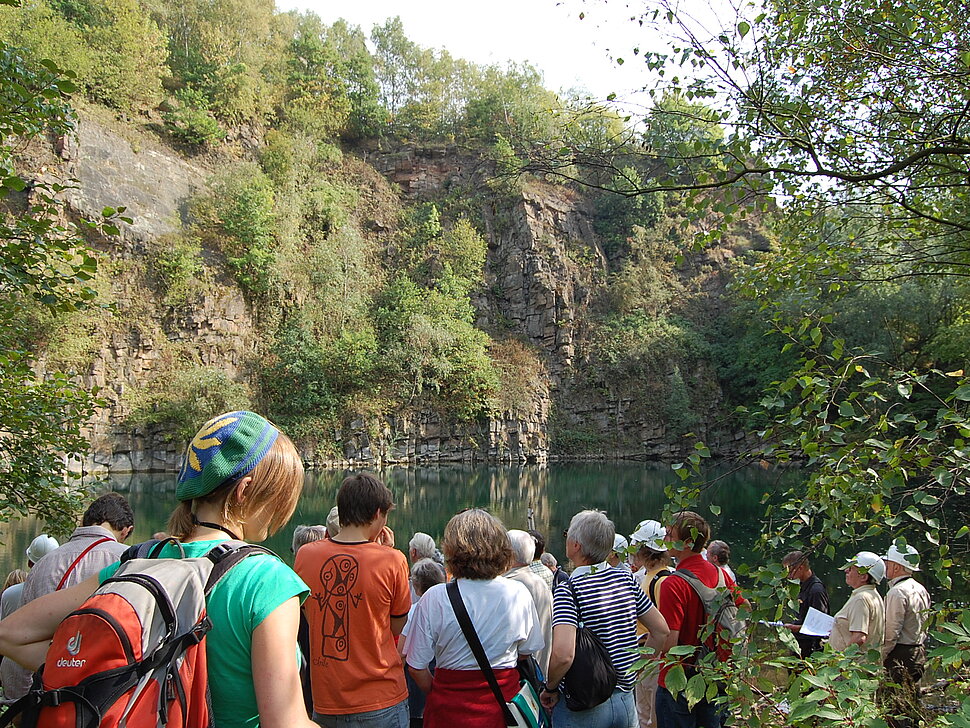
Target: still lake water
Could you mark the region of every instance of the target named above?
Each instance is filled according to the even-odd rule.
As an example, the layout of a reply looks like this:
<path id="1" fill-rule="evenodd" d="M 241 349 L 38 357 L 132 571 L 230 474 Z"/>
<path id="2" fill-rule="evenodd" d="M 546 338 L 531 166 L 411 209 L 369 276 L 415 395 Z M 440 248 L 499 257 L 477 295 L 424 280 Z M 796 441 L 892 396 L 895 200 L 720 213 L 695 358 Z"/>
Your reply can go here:
<path id="1" fill-rule="evenodd" d="M 668 466 L 638 463 L 608 462 L 515 467 L 485 466 L 392 467 L 378 472 L 394 493 L 396 505 L 389 518 L 399 550 L 406 551 L 408 540 L 415 531 L 428 532 L 439 543 L 446 523 L 454 513 L 471 506 L 484 507 L 500 518 L 508 528 L 527 528 L 527 508 L 533 507 L 537 530 L 547 535 L 547 550 L 564 561 L 563 530 L 575 513 L 585 508 L 605 509 L 621 534 L 630 534 L 640 520 L 659 517 L 665 504 L 664 487 L 679 480 Z M 703 494 L 697 510 L 711 520 L 715 537 L 727 541 L 732 546 L 732 565 L 748 560 L 762 525 L 762 496 L 782 490 L 802 476 L 798 470 L 751 468 L 726 475 Z M 135 533 L 129 544 L 148 539 L 153 532 L 164 529 L 168 515 L 175 505 L 175 473 L 113 475 L 109 486 L 127 495 L 136 514 Z M 324 523 L 346 471 L 336 469 L 308 472 L 303 496 L 289 525 L 265 543 L 291 564 L 290 543 L 294 525 Z M 34 521 L 16 521 L 0 526 L 0 579 L 12 568 L 25 568 L 23 553 L 40 528 Z M 819 569 L 820 577 L 839 592 L 844 586 L 840 571 Z M 720 516 L 711 515 L 710 505 L 720 505 Z"/>

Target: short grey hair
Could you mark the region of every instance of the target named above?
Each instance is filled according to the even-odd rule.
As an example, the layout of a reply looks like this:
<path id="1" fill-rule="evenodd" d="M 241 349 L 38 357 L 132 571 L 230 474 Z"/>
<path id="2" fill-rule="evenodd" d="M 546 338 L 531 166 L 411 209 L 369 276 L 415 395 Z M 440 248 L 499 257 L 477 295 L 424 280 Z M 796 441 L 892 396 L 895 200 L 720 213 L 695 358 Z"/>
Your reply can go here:
<path id="1" fill-rule="evenodd" d="M 558 562 L 555 556 L 548 552 L 544 552 L 540 557 L 540 562 L 548 568 L 553 569 L 558 566 Z"/>
<path id="2" fill-rule="evenodd" d="M 321 525 L 298 525 L 295 529 L 293 535 L 291 549 L 294 554 L 304 545 L 326 538 L 328 532 L 325 526 Z"/>
<path id="3" fill-rule="evenodd" d="M 417 554 L 419 559 L 428 558 L 433 558 L 436 550 L 436 546 L 433 538 L 428 534 L 421 532 L 416 532 L 411 539 L 409 543 L 409 550 L 414 550 Z"/>
<path id="4" fill-rule="evenodd" d="M 586 510 L 578 513 L 571 519 L 567 534 L 567 540 L 571 540 L 579 545 L 581 551 L 585 557 L 594 563 L 605 561 L 613 549 L 615 534 L 615 528 L 613 522 L 609 520 L 604 512 L 596 510 Z"/>
<path id="5" fill-rule="evenodd" d="M 725 542 L 721 540 L 714 540 L 709 542 L 707 548 L 708 560 L 720 566 L 726 566 L 730 558 L 730 546 Z"/>
<path id="6" fill-rule="evenodd" d="M 411 583 L 417 595 L 420 596 L 433 586 L 444 582 L 446 577 L 443 568 L 430 558 L 425 558 L 417 561 L 412 565 L 410 573 Z"/>
<path id="7" fill-rule="evenodd" d="M 516 565 L 529 565 L 533 560 L 536 546 L 535 541 L 531 535 L 523 530 L 515 529 L 508 530 L 508 534 Z"/>

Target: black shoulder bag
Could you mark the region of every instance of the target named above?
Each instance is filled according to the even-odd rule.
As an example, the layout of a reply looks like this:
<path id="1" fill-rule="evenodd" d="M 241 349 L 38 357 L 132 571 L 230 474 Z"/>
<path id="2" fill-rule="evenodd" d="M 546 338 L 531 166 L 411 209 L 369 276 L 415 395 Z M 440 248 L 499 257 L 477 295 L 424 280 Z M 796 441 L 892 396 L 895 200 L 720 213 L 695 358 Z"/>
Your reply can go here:
<path id="1" fill-rule="evenodd" d="M 573 711 L 581 711 L 593 708 L 609 699 L 616 688 L 618 676 L 608 651 L 603 643 L 589 628 L 585 627 L 572 579 L 567 585 L 576 607 L 577 617 L 576 642 L 573 662 L 562 680 L 567 708 Z"/>

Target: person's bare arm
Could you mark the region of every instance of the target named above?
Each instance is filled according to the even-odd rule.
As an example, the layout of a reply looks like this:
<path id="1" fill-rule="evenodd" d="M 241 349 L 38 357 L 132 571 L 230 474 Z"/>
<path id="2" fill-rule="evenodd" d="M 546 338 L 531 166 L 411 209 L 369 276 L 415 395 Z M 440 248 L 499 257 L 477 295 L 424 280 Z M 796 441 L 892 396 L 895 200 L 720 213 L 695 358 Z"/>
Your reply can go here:
<path id="1" fill-rule="evenodd" d="M 658 656 L 667 649 L 666 644 L 670 631 L 666 621 L 659 609 L 653 607 L 639 617 L 640 623 L 650 631 L 643 645 L 654 650 L 654 656 Z"/>
<path id="2" fill-rule="evenodd" d="M 849 631 L 848 645 L 863 645 L 866 640 L 867 636 L 866 632 L 854 631 Z"/>
<path id="3" fill-rule="evenodd" d="M 52 636 L 61 621 L 80 606 L 99 587 L 99 579 L 96 575 L 72 587 L 47 594 L 32 601 L 0 622 L 0 654 L 13 660 L 28 670 L 34 671 L 44 663 Z"/>
<path id="4" fill-rule="evenodd" d="M 261 727 L 266 728 L 318 728 L 308 717 L 304 704 L 296 655 L 297 633 L 299 621 L 299 599 L 293 597 L 284 602 L 266 617 L 255 629 L 252 636 L 252 673 Z"/>
<path id="5" fill-rule="evenodd" d="M 417 669 L 409 665 L 407 667 L 413 680 L 424 693 L 429 693 L 432 688 L 433 677 L 431 673 L 428 669 Z"/>
<path id="6" fill-rule="evenodd" d="M 553 628 L 552 646 L 546 683 L 548 687 L 548 692 L 544 691 L 540 696 L 543 706 L 551 710 L 558 701 L 559 697 L 557 690 L 560 682 L 573 663 L 575 655 L 576 626 L 567 624 L 557 624 Z"/>
<path id="7" fill-rule="evenodd" d="M 399 636 L 408 620 L 407 615 L 399 617 L 390 617 L 390 623 L 391 631 L 394 636 Z"/>
<path id="8" fill-rule="evenodd" d="M 679 630 L 669 630 L 661 649 L 661 654 L 665 654 L 672 648 L 679 644 Z"/>

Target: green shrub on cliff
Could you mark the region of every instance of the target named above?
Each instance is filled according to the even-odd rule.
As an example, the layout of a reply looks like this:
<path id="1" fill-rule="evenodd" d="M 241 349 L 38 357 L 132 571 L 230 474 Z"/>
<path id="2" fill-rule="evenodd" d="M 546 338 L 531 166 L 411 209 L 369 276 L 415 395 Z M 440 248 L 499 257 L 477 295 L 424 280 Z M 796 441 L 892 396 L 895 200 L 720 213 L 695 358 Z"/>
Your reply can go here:
<path id="1" fill-rule="evenodd" d="M 250 409 L 252 405 L 251 395 L 247 385 L 233 379 L 220 368 L 195 365 L 177 367 L 164 373 L 144 388 L 129 392 L 126 396 L 127 402 L 132 409 L 127 424 L 138 427 L 156 426 L 166 439 L 177 444 L 186 443 L 198 430 L 198 424 L 215 413 L 239 409 Z"/>
<path id="2" fill-rule="evenodd" d="M 150 264 L 149 268 L 157 278 L 163 289 L 166 304 L 176 306 L 186 303 L 190 294 L 201 285 L 199 279 L 205 270 L 201 256 L 201 247 L 197 239 L 189 237 L 165 236 L 149 246 L 148 255 Z"/>
<path id="3" fill-rule="evenodd" d="M 174 107 L 163 114 L 165 125 L 177 140 L 196 147 L 213 144 L 225 138 L 226 134 L 222 127 L 209 110 L 208 102 L 202 92 L 195 89 L 185 88 L 177 91 L 175 95 Z"/>
<path id="4" fill-rule="evenodd" d="M 255 165 L 245 164 L 228 171 L 214 186 L 211 194 L 196 201 L 194 206 L 195 226 L 203 240 L 222 251 L 230 272 L 249 297 L 257 297 L 268 293 L 272 282 L 276 243 L 275 238 L 274 188 L 270 179 Z"/>

